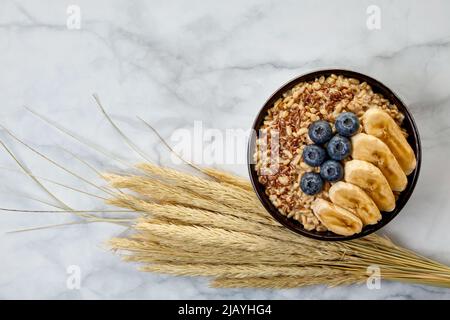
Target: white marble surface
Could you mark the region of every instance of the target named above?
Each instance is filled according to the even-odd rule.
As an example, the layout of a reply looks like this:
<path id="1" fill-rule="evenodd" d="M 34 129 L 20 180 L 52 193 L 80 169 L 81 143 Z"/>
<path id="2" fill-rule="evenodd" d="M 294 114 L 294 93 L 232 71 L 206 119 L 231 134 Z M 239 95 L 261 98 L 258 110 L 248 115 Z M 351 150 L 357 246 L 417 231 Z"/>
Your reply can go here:
<path id="1" fill-rule="evenodd" d="M 249 127 L 262 103 L 280 84 L 305 71 L 333 66 L 348 68 L 374 76 L 398 92 L 408 103 L 420 129 L 424 154 L 421 177 L 412 198 L 404 210 L 384 231 L 401 244 L 446 263 L 450 263 L 450 172 L 447 167 L 450 156 L 450 18 L 450 2 L 446 1 L 242 1 L 64 1 L 4 1 L 0 2 L 0 122 L 37 149 L 89 179 L 96 179 L 93 172 L 61 148 L 70 150 L 100 169 L 119 168 L 120 164 L 62 135 L 26 111 L 27 106 L 53 119 L 131 162 L 139 159 L 111 128 L 94 104 L 91 93 L 98 93 L 108 110 L 128 134 L 156 161 L 167 156 L 166 150 L 156 146 L 157 141 L 134 116 L 139 116 L 154 124 L 167 138 L 176 128 L 191 127 L 195 120 L 202 120 L 207 127 L 220 129 Z M 107 224 L 85 224 L 30 232 L 9 234 L 5 233 L 22 228 L 76 221 L 73 215 L 2 213 L 0 217 L 0 298 L 101 299 L 111 298 L 198 299 L 226 298 L 265 299 L 371 299 L 450 298 L 450 290 L 438 288 L 383 282 L 381 290 L 368 290 L 365 285 L 330 289 L 321 286 L 291 290 L 219 290 L 208 288 L 206 279 L 189 279 L 138 273 L 133 265 L 126 264 L 102 247 L 103 241 L 124 231 L 120 227 Z M 0 207 L 48 209 L 29 197 L 52 201 L 21 173 L 5 152 L 1 151 Z M 97 194 L 101 193 L 52 166 L 16 143 L 2 130 L 0 137 L 35 174 L 63 182 Z M 78 209 L 100 207 L 101 200 L 80 194 L 46 183 L 49 189 L 68 204 Z M 66 285 L 67 269 L 71 264 L 80 266 L 82 273 L 81 290 L 69 290 Z M 66 9 L 72 3 L 81 8 L 81 29 L 68 31 Z M 368 30 L 366 9 L 373 3 L 381 8 L 381 30 Z M 231 167 L 239 174 L 246 175 L 245 165 Z"/>

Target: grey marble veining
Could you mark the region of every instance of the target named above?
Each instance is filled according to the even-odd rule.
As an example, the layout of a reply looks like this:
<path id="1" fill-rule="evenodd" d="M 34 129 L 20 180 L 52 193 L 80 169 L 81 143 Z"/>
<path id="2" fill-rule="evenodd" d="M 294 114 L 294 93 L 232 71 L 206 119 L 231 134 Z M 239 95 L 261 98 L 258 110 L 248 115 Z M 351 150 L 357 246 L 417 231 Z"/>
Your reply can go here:
<path id="1" fill-rule="evenodd" d="M 33 147 L 86 178 L 99 183 L 94 172 L 74 156 L 84 159 L 100 170 L 127 169 L 125 164 L 142 160 L 124 142 L 98 110 L 91 95 L 97 92 L 108 111 L 130 138 L 155 161 L 168 161 L 167 151 L 136 117 L 149 121 L 168 139 L 176 129 L 191 127 L 199 119 L 208 129 L 249 128 L 257 111 L 268 96 L 283 83 L 297 75 L 311 70 L 332 67 L 349 68 L 375 77 L 396 91 L 409 105 L 420 129 L 424 154 L 421 176 L 413 196 L 403 211 L 383 232 L 399 243 L 445 263 L 450 263 L 450 197 L 450 174 L 447 169 L 450 156 L 450 26 L 448 1 L 237 1 L 5 1 L 0 2 L 0 122 Z M 236 299 L 415 299 L 419 298 L 450 299 L 449 289 L 383 282 L 380 290 L 370 290 L 364 285 L 329 289 L 321 286 L 289 290 L 221 290 L 208 288 L 207 280 L 138 273 L 134 265 L 122 263 L 119 258 L 106 250 L 103 244 L 107 239 L 124 231 L 124 227 L 108 224 L 80 224 L 20 233 L 6 233 L 18 229 L 81 221 L 76 217 L 66 214 L 1 213 L 0 218 L 0 298 L 101 299 L 111 298 L 140 299 L 211 299 L 215 298 Z M 20 171 L 3 150 L 0 154 L 0 207 L 26 209 L 49 209 L 40 201 L 55 202 Z M 19 144 L 2 129 L 0 138 L 36 175 L 59 181 L 97 196 L 105 196 L 102 192 L 54 167 Z M 66 204 L 75 208 L 102 208 L 101 199 L 44 182 L 45 186 Z M 112 154 L 105 155 L 71 139 L 31 114 L 24 106 L 43 114 Z M 368 5 L 377 5 L 381 11 L 381 30 L 369 30 L 366 24 Z M 82 279 L 80 291 L 67 288 L 67 268 L 72 265 L 80 266 Z M 80 7 L 81 29 L 67 29 L 68 6 L 75 3 Z M 221 166 L 246 176 L 245 165 Z"/>

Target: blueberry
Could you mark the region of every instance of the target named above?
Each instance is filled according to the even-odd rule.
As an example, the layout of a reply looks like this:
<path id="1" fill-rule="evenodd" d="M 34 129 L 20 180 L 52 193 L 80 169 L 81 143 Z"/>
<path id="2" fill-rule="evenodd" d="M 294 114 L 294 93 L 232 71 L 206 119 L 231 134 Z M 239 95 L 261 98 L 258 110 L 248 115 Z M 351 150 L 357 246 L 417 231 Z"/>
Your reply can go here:
<path id="1" fill-rule="evenodd" d="M 358 130 L 360 126 L 360 123 L 358 118 L 354 113 L 350 112 L 344 112 L 339 115 L 336 119 L 335 123 L 335 127 L 338 133 L 343 136 L 349 137 L 355 134 Z"/>
<path id="2" fill-rule="evenodd" d="M 321 120 L 312 123 L 309 127 L 308 132 L 309 136 L 313 142 L 319 144 L 323 144 L 330 140 L 333 134 L 331 126 L 328 122 Z"/>
<path id="3" fill-rule="evenodd" d="M 327 160 L 321 165 L 320 170 L 320 174 L 323 179 L 327 181 L 334 182 L 342 179 L 344 174 L 344 170 L 342 165 L 340 162 L 333 160 Z"/>
<path id="4" fill-rule="evenodd" d="M 303 156 L 304 162 L 313 167 L 319 166 L 325 161 L 327 154 L 325 149 L 319 146 L 315 145 L 307 145 L 303 151 Z"/>
<path id="5" fill-rule="evenodd" d="M 344 159 L 351 154 L 351 143 L 349 139 L 345 137 L 338 135 L 336 135 L 328 142 L 327 147 L 328 154 L 333 160 L 337 160 L 339 161 Z"/>
<path id="6" fill-rule="evenodd" d="M 323 181 L 319 174 L 314 172 L 306 172 L 301 178 L 300 185 L 303 192 L 308 195 L 313 195 L 318 193 L 322 191 L 323 185 Z"/>

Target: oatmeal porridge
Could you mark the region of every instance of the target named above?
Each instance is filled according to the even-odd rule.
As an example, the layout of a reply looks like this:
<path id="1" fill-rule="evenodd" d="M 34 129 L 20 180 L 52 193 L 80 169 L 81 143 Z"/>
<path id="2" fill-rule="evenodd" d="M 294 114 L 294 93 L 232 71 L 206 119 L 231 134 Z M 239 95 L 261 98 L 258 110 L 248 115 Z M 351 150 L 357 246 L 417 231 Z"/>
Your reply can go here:
<path id="1" fill-rule="evenodd" d="M 318 199 L 330 200 L 329 190 L 332 184 L 328 181 L 324 181 L 320 192 L 309 195 L 301 190 L 300 181 L 303 175 L 308 172 L 314 172 L 319 173 L 320 168 L 306 164 L 303 153 L 307 146 L 314 143 L 308 134 L 308 130 L 313 123 L 322 120 L 329 122 L 332 130 L 337 131 L 334 124 L 339 115 L 345 112 L 350 112 L 354 114 L 361 120 L 367 110 L 375 108 L 382 110 L 390 116 L 400 128 L 405 116 L 398 111 L 397 107 L 381 95 L 373 92 L 369 85 L 356 79 L 334 74 L 328 77 L 321 77 L 313 81 L 300 83 L 283 94 L 267 112 L 256 143 L 257 148 L 254 155 L 255 167 L 258 173 L 258 180 L 265 188 L 265 192 L 270 200 L 280 213 L 301 223 L 306 230 L 326 231 L 328 229 L 313 211 L 312 206 L 314 201 Z M 275 152 L 278 157 L 276 171 L 272 166 Z M 277 145 L 271 147 L 271 140 L 275 134 L 278 141 Z M 359 133 L 365 132 L 362 120 L 358 128 Z M 353 159 L 349 157 L 341 161 L 343 164 Z M 401 128 L 404 137 L 407 131 Z"/>

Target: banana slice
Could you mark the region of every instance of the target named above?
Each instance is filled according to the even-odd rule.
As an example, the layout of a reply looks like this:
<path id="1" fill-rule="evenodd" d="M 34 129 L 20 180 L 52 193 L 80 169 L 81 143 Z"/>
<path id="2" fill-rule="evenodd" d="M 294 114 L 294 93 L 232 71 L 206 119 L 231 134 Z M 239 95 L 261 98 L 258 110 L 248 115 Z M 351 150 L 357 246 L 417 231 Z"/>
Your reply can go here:
<path id="1" fill-rule="evenodd" d="M 359 133 L 351 138 L 352 144 L 352 159 L 364 160 L 377 166 L 386 178 L 392 190 L 402 192 L 406 187 L 408 182 L 405 174 L 395 157 L 385 143 L 376 137 L 362 133 Z"/>
<path id="2" fill-rule="evenodd" d="M 360 160 L 350 160 L 345 165 L 345 172 L 344 177 L 345 181 L 358 186 L 368 194 L 376 204 L 380 211 L 390 212 L 395 209 L 395 198 L 388 182 L 380 170 L 374 165 L 368 162 Z"/>
<path id="3" fill-rule="evenodd" d="M 359 187 L 355 185 L 341 181 L 339 181 L 331 186 L 329 190 L 329 197 L 334 204 L 346 209 L 361 219 L 364 225 L 376 224 L 382 217 L 378 208 L 372 199 L 368 196 L 366 192 Z"/>
<path id="4" fill-rule="evenodd" d="M 327 229 L 339 235 L 348 236 L 361 232 L 363 224 L 361 220 L 350 212 L 323 199 L 319 199 L 315 200 L 311 207 L 313 211 L 316 216 L 322 223 Z"/>
<path id="5" fill-rule="evenodd" d="M 396 158 L 406 175 L 408 175 L 416 168 L 416 158 L 413 150 L 402 133 L 400 128 L 388 113 L 376 108 L 371 109 L 367 110 L 363 116 L 363 122 L 366 133 L 375 136 L 383 141 L 390 149 Z"/>

